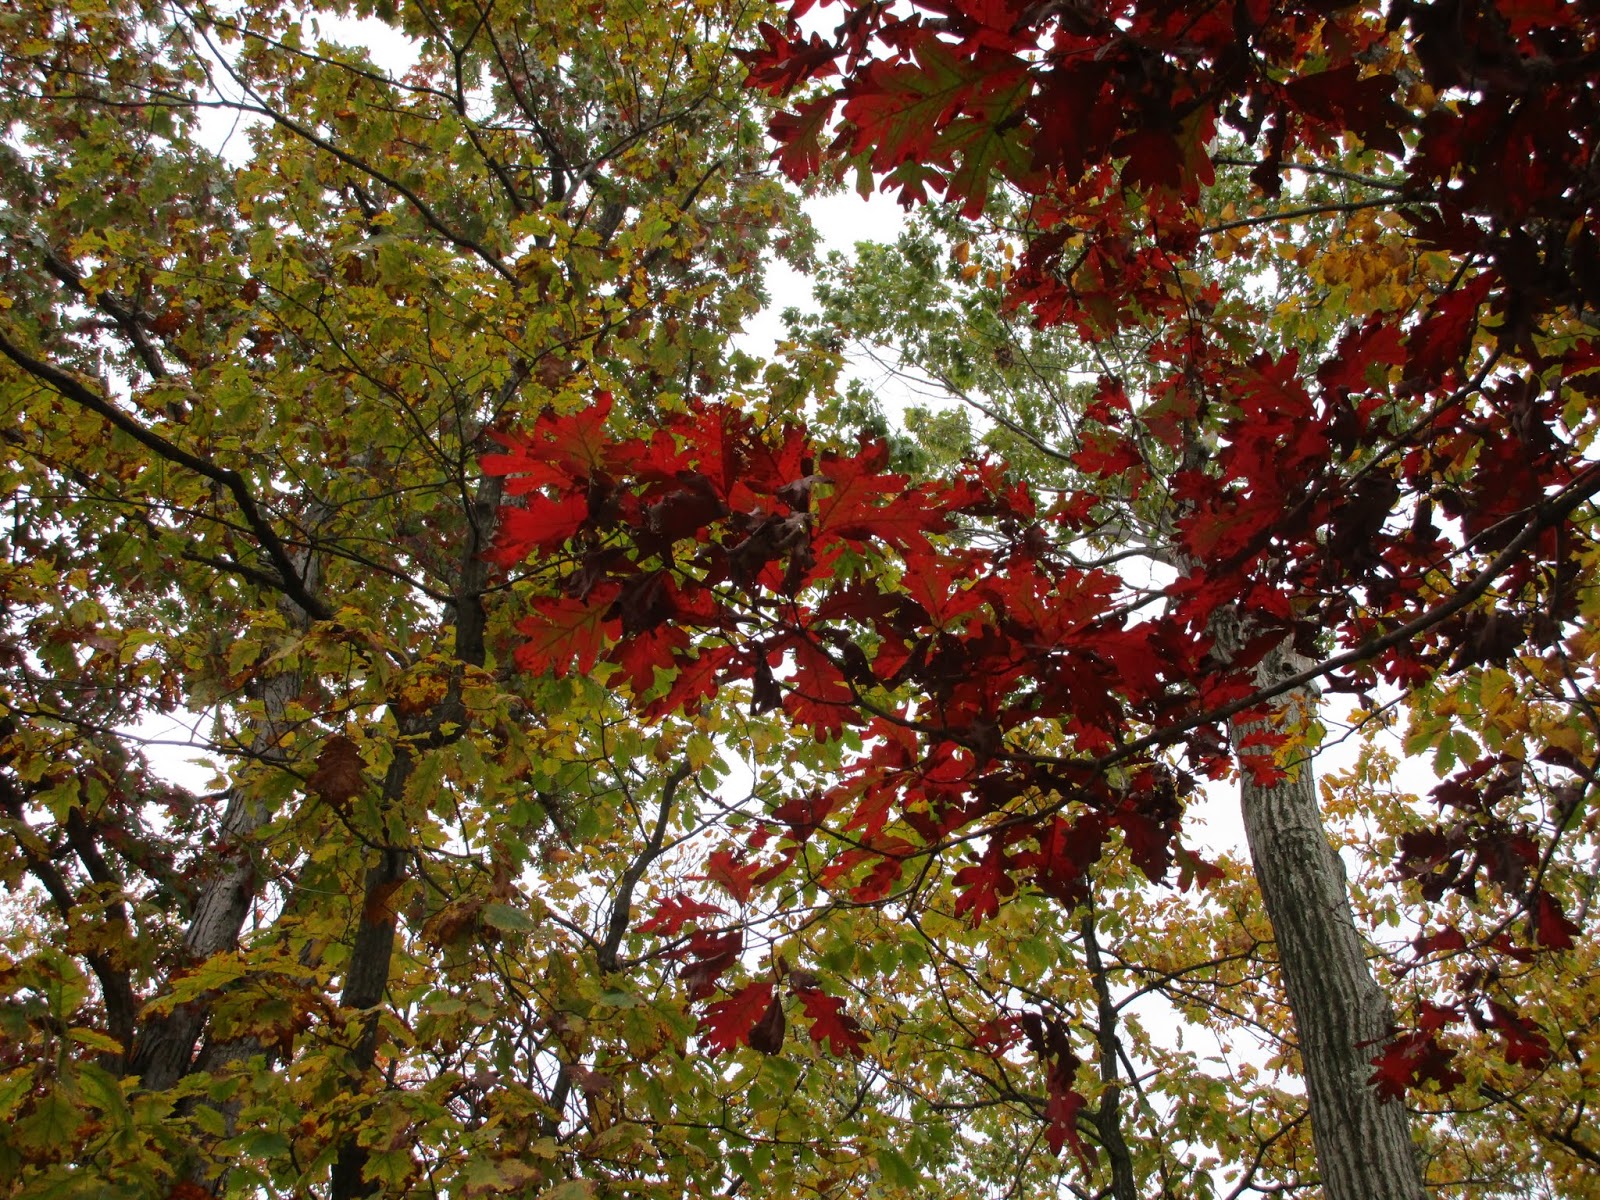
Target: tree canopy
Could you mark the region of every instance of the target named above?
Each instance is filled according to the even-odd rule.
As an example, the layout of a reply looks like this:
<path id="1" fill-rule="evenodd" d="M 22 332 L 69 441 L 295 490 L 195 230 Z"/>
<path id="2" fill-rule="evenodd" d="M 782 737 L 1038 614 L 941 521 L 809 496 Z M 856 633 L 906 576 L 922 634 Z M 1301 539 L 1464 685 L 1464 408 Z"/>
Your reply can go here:
<path id="1" fill-rule="evenodd" d="M 0 19 L 0 398 L 10 517 L 0 578 L 0 842 L 10 928 L 0 946 L 0 1178 L 6 1195 L 973 1196 L 1595 1194 L 1596 888 L 1595 544 L 1600 22 L 1588 4 L 1242 5 L 796 2 L 787 12 L 737 4 L 108 5 L 30 4 Z M 927 209 L 905 240 L 834 262 L 771 364 L 732 348 L 772 253 L 809 261 L 798 186 L 853 179 Z M 865 345 L 966 407 L 912 412 L 897 430 L 842 372 Z M 1184 815 L 1206 781 L 1238 790 L 1252 861 L 1211 853 Z M 161 777 L 148 732 L 157 714 L 187 718 L 215 780 L 193 793 Z M 1361 756 L 1313 785 L 1312 760 L 1339 705 L 1355 709 Z M 416 62 L 386 70 L 351 33 L 350 17 L 403 35 Z M 1419 799 L 1383 738 L 1391 726 L 1440 779 Z"/>

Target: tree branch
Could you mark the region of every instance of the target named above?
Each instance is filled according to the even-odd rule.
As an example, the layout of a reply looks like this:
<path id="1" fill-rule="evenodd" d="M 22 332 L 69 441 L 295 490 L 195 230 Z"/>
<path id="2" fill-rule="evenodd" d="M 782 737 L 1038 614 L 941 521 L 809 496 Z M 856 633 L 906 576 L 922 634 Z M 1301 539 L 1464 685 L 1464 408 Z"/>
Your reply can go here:
<path id="1" fill-rule="evenodd" d="M 328 620 L 333 612 L 307 590 L 304 580 L 292 565 L 287 548 L 262 513 L 243 477 L 237 471 L 219 466 L 188 451 L 139 423 L 66 371 L 27 353 L 0 331 L 0 352 L 13 361 L 17 366 L 64 397 L 93 412 L 159 456 L 222 485 L 232 495 L 263 550 L 278 573 L 280 589 L 312 619 Z"/>

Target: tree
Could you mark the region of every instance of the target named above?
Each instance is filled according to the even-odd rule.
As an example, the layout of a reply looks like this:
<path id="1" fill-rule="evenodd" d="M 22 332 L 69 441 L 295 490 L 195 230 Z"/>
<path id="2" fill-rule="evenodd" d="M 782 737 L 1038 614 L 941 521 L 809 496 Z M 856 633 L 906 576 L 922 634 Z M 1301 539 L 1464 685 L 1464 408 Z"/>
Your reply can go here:
<path id="1" fill-rule="evenodd" d="M 872 450 L 812 460 L 801 434 L 776 447 L 741 427 L 735 440 L 761 468 L 737 495 L 692 449 L 710 443 L 727 462 L 728 425 L 710 414 L 676 427 L 679 446 L 621 442 L 582 477 L 539 474 L 566 434 L 554 424 L 500 464 L 558 495 L 601 494 L 576 530 L 577 575 L 561 619 L 619 620 L 620 651 L 694 679 L 694 698 L 748 678 L 756 708 L 779 702 L 826 739 L 865 724 L 854 774 L 812 804 L 847 817 L 833 829 L 892 888 L 909 859 L 934 860 L 961 840 L 988 839 L 977 862 L 955 873 L 956 915 L 992 916 L 1023 879 L 1048 892 L 1056 838 L 1093 857 L 1107 823 L 1146 843 L 1146 866 L 1158 877 L 1176 809 L 1153 749 L 1182 742 L 1192 763 L 1210 767 L 1231 736 L 1241 764 L 1253 839 L 1304 1044 L 1323 1179 L 1332 1194 L 1417 1194 L 1405 1125 L 1374 1091 L 1453 1079 L 1436 1033 L 1464 1014 L 1423 1012 L 1418 1030 L 1389 1044 L 1368 1081 L 1363 1046 L 1386 1036 L 1389 1019 L 1356 940 L 1336 862 L 1321 833 L 1309 778 L 1289 779 L 1266 752 L 1290 731 L 1269 704 L 1319 679 L 1363 693 L 1379 681 L 1404 688 L 1558 643 L 1583 584 L 1584 513 L 1598 478 L 1588 463 L 1594 295 L 1593 28 L 1579 13 L 1409 8 L 1385 16 L 1356 9 L 1194 14 L 1133 4 L 1114 14 L 937 5 L 936 16 L 851 5 L 832 42 L 768 26 L 766 50 L 750 54 L 753 84 L 779 94 L 843 68 L 844 80 L 774 120 L 786 169 L 801 178 L 831 156 L 919 200 L 941 188 L 974 217 L 999 179 L 1024 195 L 1027 249 L 1010 294 L 1044 324 L 1067 323 L 1091 339 L 1156 322 L 1147 357 L 1162 369 L 1134 407 L 1125 381 L 1108 373 L 1090 404 L 1074 465 L 1136 500 L 1170 463 L 1170 548 L 1184 572 L 1160 621 L 1131 622 L 1143 600 L 1105 572 L 1064 567 L 1027 494 L 1010 491 L 993 469 L 908 493 Z M 1214 316 L 1224 297 L 1188 266 L 1206 239 L 1281 220 L 1392 208 L 1410 228 L 1410 252 L 1438 255 L 1438 292 L 1397 310 L 1375 302 L 1318 356 L 1256 351 Z M 1215 169 L 1213 138 L 1222 119 L 1264 146 L 1250 182 L 1276 200 L 1285 169 L 1348 179 L 1364 192 L 1333 205 L 1284 206 L 1203 226 L 1198 202 Z M 1475 831 L 1473 866 L 1441 886 L 1471 888 L 1480 865 L 1529 919 L 1530 942 L 1560 950 L 1571 922 L 1540 876 L 1491 864 L 1539 853 L 1523 832 L 1500 820 Z M 1074 1126 L 1069 1049 L 1040 1025 L 1030 1040 L 1050 1069 L 1058 1141 Z M 1104 514 L 1106 487 L 1068 494 L 1044 515 L 1081 535 Z M 1509 1007 L 1474 1009 L 1526 1066 L 1545 1057 Z M 662 529 L 643 521 L 687 478 L 706 478 L 704 506 Z M 1510 784 L 1485 763 L 1453 782 L 1457 804 L 1489 802 Z M 563 670 L 571 656 L 550 601 L 533 621 L 550 649 L 539 665 Z M 714 650 L 664 643 L 660 626 L 716 629 Z M 936 540 L 972 518 L 1001 552 Z M 680 598 L 637 611 L 626 598 L 670 578 Z M 1511 178 L 1488 169 L 1496 147 L 1531 165 Z M 764 871 L 752 861 L 740 886 L 802 861 L 793 848 Z M 1345 963 L 1339 987 L 1317 984 L 1318 967 Z M 1313 881 L 1324 901 L 1300 903 L 1294 881 Z M 843 124 L 826 152 L 823 136 L 836 112 Z M 890 564 L 857 574 L 876 551 Z M 1588 778 L 1580 757 L 1556 765 Z"/>
<path id="2" fill-rule="evenodd" d="M 609 1195 L 920 1194 L 1045 1185 L 1211 1193 L 1184 1150 L 1245 1141 L 1249 1187 L 1309 1187 L 1308 1136 L 1290 1095 L 1265 1073 L 1201 1094 L 1192 1052 L 1164 1045 L 1115 986 L 1132 976 L 1231 1025 L 1284 1034 L 1246 881 L 1203 862 L 1175 838 L 1189 775 L 1228 770 L 1228 718 L 1275 720 L 1254 661 L 1319 622 L 1350 645 L 1321 668 L 1360 688 L 1366 652 L 1409 687 L 1418 741 L 1462 745 L 1443 697 L 1510 660 L 1547 613 L 1558 636 L 1587 620 L 1585 307 L 1528 300 L 1540 362 L 1478 329 L 1460 297 L 1497 295 L 1453 250 L 1415 329 L 1380 320 L 1296 363 L 1172 333 L 1173 373 L 1087 396 L 1086 486 L 1043 501 L 993 462 L 915 484 L 888 469 L 884 450 L 801 430 L 798 413 L 836 366 L 831 349 L 799 347 L 768 371 L 727 349 L 726 334 L 756 305 L 763 248 L 805 247 L 730 55 L 762 14 L 735 6 L 357 7 L 415 42 L 419 61 L 396 78 L 307 24 L 345 9 L 31 6 L 0 24 L 6 121 L 0 340 L 9 498 L 0 798 L 15 925 L 5 935 L 0 1154 L 9 1193 Z M 1424 955 L 1535 956 L 1526 982 L 1483 979 L 1375 1055 L 1388 1086 L 1442 1093 L 1470 1011 L 1506 1062 L 1481 1080 L 1557 1136 L 1588 1099 L 1580 1064 L 1556 1097 L 1529 1086 L 1544 1023 L 1584 1008 L 1543 1002 L 1538 980 L 1583 915 L 1582 824 L 1534 829 L 1552 869 L 1515 875 L 1526 831 L 1503 763 L 1446 792 L 1468 825 L 1436 828 L 1403 805 L 1413 892 L 1465 906 L 1474 879 L 1532 915 L 1532 936 L 1477 909 Z M 1091 330 L 1172 308 L 1203 333 L 1163 176 L 1098 203 L 1052 188 L 1031 219 L 1071 211 L 1096 236 L 1077 299 L 1050 284 L 1051 228 L 1031 238 L 1016 288 Z M 1171 595 L 1138 595 L 1105 566 L 1071 561 L 1143 479 L 1144 446 L 1181 450 L 1204 423 L 1217 459 L 1180 477 L 1178 538 L 1198 565 Z M 218 782 L 200 796 L 163 784 L 145 761 L 141 717 L 197 711 Z M 1585 281 L 1589 193 L 1551 165 L 1558 193 L 1527 187 L 1540 242 Z M 1557 38 L 1522 73 L 1587 146 L 1585 57 Z M 1291 92 L 1284 110 L 1362 127 L 1391 111 L 1344 76 Z M 196 120 L 213 107 L 247 120 L 250 156 L 236 166 L 201 147 Z M 947 55 L 901 24 L 904 44 L 964 88 L 966 50 L 1001 51 L 1011 25 Z M 1555 814 L 1594 760 L 1585 733 L 1546 773 Z M 965 116 L 880 102 L 863 110 L 941 139 Z M 1033 126 L 995 107 L 990 166 L 1011 170 Z M 1449 380 L 1455 354 L 1483 375 L 1454 408 L 1408 423 Z M 1254 622 L 1237 655 L 1213 654 L 1218 611 Z M 972 143 L 945 141 L 892 166 L 903 183 Z M 795 34 L 774 30 L 752 78 L 771 86 Z M 1443 72 L 1468 24 L 1436 28 L 1426 59 Z M 1219 951 L 1209 966 L 1168 936 L 1178 924 Z M 1582 720 L 1587 667 L 1573 659 L 1565 701 Z M 1516 61 L 1495 66 L 1480 105 L 1518 83 Z M 1154 131 L 1134 169 L 1157 171 L 1171 131 Z M 1310 477 L 1286 494 L 1275 468 L 1291 450 Z M 1152 894 L 1142 881 L 1176 875 L 1208 890 Z M 1481 367 L 1496 354 L 1550 394 Z M 1441 530 L 1422 518 L 1424 493 L 1459 522 Z M 718 778 L 743 751 L 749 787 Z M 1266 787 L 1279 766 L 1246 754 Z"/>
<path id="3" fill-rule="evenodd" d="M 629 727 L 597 684 L 537 680 L 510 670 L 512 595 L 484 555 L 496 532 L 502 482 L 477 470 L 493 430 L 611 385 L 641 422 L 677 395 L 736 387 L 754 372 L 726 338 L 760 304 L 759 257 L 779 237 L 799 239 L 792 196 L 768 171 L 758 117 L 730 48 L 754 35 L 746 6 L 361 6 L 38 5 L 9 10 L 0 26 L 5 168 L 0 173 L 0 383 L 7 496 L 0 742 L 0 861 L 9 890 L 0 1081 L 0 1189 L 7 1195 L 363 1194 L 426 1187 L 458 1196 L 518 1188 L 712 1190 L 726 1177 L 727 1080 L 675 1058 L 691 1027 L 658 990 L 671 962 L 627 955 L 635 907 L 696 815 L 709 742 L 683 721 Z M 165 784 L 146 754 L 152 719 L 188 715 L 216 780 L 203 795 Z M 417 61 L 394 75 L 316 26 L 352 14 L 407 36 Z M 235 123 L 231 161 L 205 148 L 216 112 Z"/>

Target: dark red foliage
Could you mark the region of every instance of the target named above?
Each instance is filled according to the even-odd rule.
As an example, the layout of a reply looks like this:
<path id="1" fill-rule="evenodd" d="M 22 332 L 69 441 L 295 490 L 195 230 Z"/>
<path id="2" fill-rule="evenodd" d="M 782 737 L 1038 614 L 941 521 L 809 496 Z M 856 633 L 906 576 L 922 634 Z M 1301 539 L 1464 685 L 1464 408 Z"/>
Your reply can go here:
<path id="1" fill-rule="evenodd" d="M 1462 1016 L 1460 1010 L 1435 1005 L 1425 1001 L 1419 1005 L 1419 1027 L 1412 1032 L 1396 1037 L 1372 1060 L 1376 1068 L 1371 1081 L 1381 1096 L 1390 1100 L 1401 1099 L 1408 1089 L 1430 1081 L 1445 1091 L 1464 1081 L 1464 1076 L 1451 1066 L 1455 1051 L 1439 1042 L 1438 1033 L 1447 1026 L 1459 1022 Z"/>
<path id="2" fill-rule="evenodd" d="M 811 1023 L 810 1036 L 813 1043 L 826 1044 L 830 1053 L 840 1056 L 860 1058 L 864 1053 L 862 1048 L 868 1041 L 867 1036 L 857 1020 L 846 1012 L 844 1002 L 813 987 L 796 987 L 794 991 Z"/>
<path id="3" fill-rule="evenodd" d="M 760 1053 L 771 1056 L 781 1053 L 786 1027 L 786 1020 L 780 995 L 773 994 L 765 1011 L 749 1030 L 746 1036 L 747 1044 Z"/>
<path id="4" fill-rule="evenodd" d="M 1058 1153 L 1068 1143 L 1087 1166 L 1092 1160 L 1092 1150 L 1082 1140 L 1077 1127 L 1079 1111 L 1086 1105 L 1086 1098 L 1075 1089 L 1075 1076 L 1080 1063 L 1072 1050 L 1067 1026 L 1039 1013 L 1027 1012 L 1016 1020 L 1030 1048 L 1044 1071 L 1046 1083 L 1046 1139 L 1053 1152 Z"/>
<path id="5" fill-rule="evenodd" d="M 753 1029 L 777 1001 L 772 984 L 767 982 L 755 982 L 744 987 L 729 998 L 708 1005 L 701 1020 L 699 1032 L 706 1049 L 713 1056 L 740 1043 L 749 1041 Z M 781 1006 L 777 1010 L 781 1020 Z"/>
<path id="6" fill-rule="evenodd" d="M 688 922 L 721 915 L 724 909 L 682 895 L 665 897 L 661 900 L 653 917 L 637 926 L 640 933 L 657 933 L 667 936 L 676 936 Z"/>
<path id="7" fill-rule="evenodd" d="M 862 159 L 909 203 L 939 193 L 976 212 L 999 180 L 1039 199 L 1034 216 L 1043 231 L 1017 287 L 1050 320 L 1064 320 L 1103 301 L 1118 312 L 1128 296 L 1086 292 L 1082 271 L 1064 289 L 1057 267 L 1062 246 L 1047 235 L 1060 222 L 1087 233 L 1103 268 L 1128 261 L 1116 240 L 1141 224 L 1112 214 L 1103 236 L 1081 216 L 1127 187 L 1141 191 L 1156 242 L 1135 274 L 1192 245 L 1195 225 L 1183 205 L 1214 177 L 1206 148 L 1223 125 L 1257 145 L 1262 158 L 1251 179 L 1270 196 L 1279 194 L 1281 165 L 1299 145 L 1318 155 L 1351 134 L 1369 150 L 1394 157 L 1405 180 L 1401 193 L 1420 234 L 1432 245 L 1486 264 L 1485 272 L 1419 328 L 1414 366 L 1424 375 L 1450 369 L 1484 298 L 1507 319 L 1502 336 L 1516 344 L 1552 306 L 1600 308 L 1600 239 L 1594 220 L 1600 185 L 1590 170 L 1600 132 L 1591 4 L 1524 6 L 1490 0 L 1434 0 L 1388 6 L 1388 27 L 1372 9 L 1315 3 L 1185 6 L 1149 0 L 1070 6 L 999 0 L 894 5 L 848 0 L 831 39 L 767 26 L 765 47 L 745 53 L 753 85 L 781 97 L 812 81 L 838 81 L 805 101 L 803 122 L 782 115 L 771 126 L 792 171 L 849 168 Z M 1452 104 L 1415 109 L 1399 75 L 1371 67 L 1392 30 L 1401 34 L 1433 90 L 1459 89 Z M 1138 290 L 1143 301 L 1160 296 L 1119 269 L 1098 272 L 1108 290 Z M 819 143 L 834 114 L 840 119 L 830 147 Z M 1421 136 L 1408 156 L 1405 135 Z"/>
<path id="8" fill-rule="evenodd" d="M 1102 497 L 1084 490 L 1043 503 L 996 463 L 969 464 L 948 479 L 915 485 L 888 470 L 884 446 L 822 452 L 799 425 L 759 428 L 738 408 L 699 403 L 632 434 L 608 432 L 609 395 L 584 412 L 545 415 L 484 462 L 513 496 L 491 557 L 509 568 L 532 556 L 553 582 L 531 601 L 515 656 L 523 669 L 560 674 L 603 670 L 650 716 L 695 709 L 732 687 L 759 713 L 779 709 L 818 740 L 859 742 L 841 775 L 709 857 L 704 877 L 741 903 L 820 845 L 830 854 L 815 882 L 866 904 L 894 895 L 911 861 L 956 858 L 954 913 L 979 924 L 1024 887 L 1076 904 L 1104 847 L 1117 836 L 1149 879 L 1204 880 L 1212 870 L 1178 844 L 1180 809 L 1195 780 L 1167 765 L 1277 779 L 1275 699 L 1305 682 L 1364 694 L 1380 681 L 1401 688 L 1551 644 L 1573 611 L 1574 562 L 1591 549 L 1572 514 L 1600 490 L 1600 473 L 1562 421 L 1573 396 L 1600 396 L 1595 341 L 1549 334 L 1600 308 L 1600 174 L 1592 169 L 1600 127 L 1593 6 L 1434 0 L 1371 10 L 1312 2 L 1186 6 L 1151 0 L 1073 6 L 1009 0 L 846 1 L 831 37 L 766 25 L 763 46 L 746 52 L 751 85 L 778 97 L 818 84 L 771 126 L 789 176 L 865 167 L 909 203 L 942 193 L 974 216 L 1001 182 L 1029 198 L 1027 235 L 1009 301 L 1094 339 L 1140 325 L 1157 371 L 1137 412 L 1117 379 L 1100 381 L 1073 462 L 1109 494 L 1169 494 L 1179 577 L 1152 607 L 1113 571 L 1072 566 L 1071 543 L 1094 524 Z M 1460 267 L 1450 285 L 1406 312 L 1373 314 L 1318 355 L 1242 353 L 1202 321 L 1223 297 L 1183 273 L 1207 237 L 1195 200 L 1215 176 L 1209 150 L 1225 125 L 1256 147 L 1250 182 L 1270 199 L 1297 153 L 1315 163 L 1350 136 L 1382 158 L 1415 247 L 1447 255 Z M 1519 812 L 1520 763 L 1489 758 L 1436 788 L 1439 822 L 1402 838 L 1399 869 L 1430 900 L 1487 887 L 1525 908 L 1536 948 L 1565 950 L 1579 931 L 1539 882 L 1546 835 Z M 1498 1033 L 1510 1060 L 1532 1066 L 1543 1041 L 1510 1010 L 1467 987 L 1460 1010 L 1432 1009 L 1374 1059 L 1382 1092 L 1457 1079 L 1438 1032 L 1465 1013 Z M 706 1018 L 713 1047 L 782 1045 L 778 998 L 746 989 Z M 1042 1017 L 1019 1025 L 1050 1074 L 1050 1138 L 1058 1149 L 1076 1136 L 1071 1052 Z M 738 947 L 704 931 L 691 938 L 682 978 L 695 999 L 710 998 Z M 857 1054 L 865 1034 L 819 991 L 797 988 L 814 1040 Z M 1412 109 L 1414 88 L 1377 63 L 1394 32 L 1445 105 Z M 1255 667 L 1285 640 L 1318 663 L 1307 676 L 1262 689 Z M 649 927 L 671 937 L 701 913 L 663 908 Z M 1418 954 L 1463 951 L 1450 929 L 1421 941 Z M 1240 647 L 1216 645 L 1219 613 L 1243 631 Z M 1185 459 L 1178 471 L 1151 469 L 1150 445 Z M 1508 938 L 1483 952 L 1532 954 Z M 1186 455 L 1203 426 L 1208 454 Z"/>

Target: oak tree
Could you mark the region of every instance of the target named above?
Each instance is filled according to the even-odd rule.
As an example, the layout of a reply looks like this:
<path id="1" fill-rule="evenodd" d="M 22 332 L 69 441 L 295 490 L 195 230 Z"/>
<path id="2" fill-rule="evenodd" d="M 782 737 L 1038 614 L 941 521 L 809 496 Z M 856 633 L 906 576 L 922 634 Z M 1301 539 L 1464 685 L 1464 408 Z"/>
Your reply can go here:
<path id="1" fill-rule="evenodd" d="M 697 822 L 709 741 L 685 721 L 632 726 L 596 682 L 539 680 L 511 669 L 510 592 L 485 556 L 498 524 L 502 481 L 478 470 L 492 430 L 613 386 L 640 422 L 679 395 L 734 387 L 754 369 L 727 337 L 761 302 L 759 256 L 795 226 L 793 197 L 773 172 L 733 48 L 755 36 L 746 5 L 201 5 L 23 3 L 0 16 L 0 437 L 6 497 L 0 626 L 0 875 L 8 891 L 0 982 L 0 1189 L 6 1196 L 443 1193 L 717 1190 L 726 1184 L 733 1089 L 717 1070 L 677 1061 L 692 1026 L 661 988 L 669 962 L 634 960 L 626 940 L 662 857 Z M 157 748 L 175 740 L 213 779 L 192 791 L 164 779 Z M 411 61 L 382 66 L 363 45 L 397 38 Z M 825 1171 L 836 1142 L 820 1135 L 797 1170 Z"/>
<path id="2" fill-rule="evenodd" d="M 523 478 L 530 510 L 585 494 L 558 537 L 508 540 L 505 555 L 571 563 L 562 596 L 534 603 L 532 666 L 559 671 L 609 654 L 647 694 L 657 667 L 672 676 L 656 707 L 695 705 L 731 681 L 748 680 L 755 709 L 774 706 L 851 753 L 848 774 L 722 853 L 719 879 L 738 899 L 791 872 L 878 901 L 971 842 L 976 860 L 951 873 L 956 915 L 986 921 L 1025 883 L 1072 905 L 1108 831 L 1119 830 L 1152 878 L 1165 875 L 1186 779 L 1163 751 L 1176 745 L 1201 773 L 1238 761 L 1256 859 L 1301 1034 L 1323 1183 L 1332 1195 L 1418 1195 L 1421 1184 L 1393 1097 L 1415 1082 L 1452 1083 L 1439 1032 L 1471 1016 L 1501 1033 L 1509 1060 L 1539 1067 L 1549 1054 L 1500 999 L 1420 1011 L 1415 1031 L 1390 1041 L 1387 1007 L 1367 971 L 1309 781 L 1276 760 L 1295 726 L 1283 707 L 1314 682 L 1364 695 L 1380 684 L 1409 691 L 1460 671 L 1560 648 L 1584 585 L 1586 505 L 1600 480 L 1589 461 L 1597 243 L 1593 222 L 1594 25 L 1581 8 L 1207 9 L 1131 4 L 1110 9 L 944 4 L 909 10 L 850 4 L 831 39 L 799 32 L 802 5 L 749 56 L 752 84 L 781 96 L 820 81 L 772 124 L 786 171 L 801 179 L 831 161 L 920 201 L 940 190 L 977 217 L 997 183 L 1016 190 L 1026 249 L 1008 287 L 1012 302 L 1091 341 L 1143 328 L 1153 374 L 1136 389 L 1109 371 L 1086 404 L 1073 466 L 1099 480 L 1044 505 L 992 463 L 913 489 L 887 469 L 882 449 L 816 451 L 800 429 L 766 437 L 737 412 L 702 410 L 670 426 L 670 438 L 616 440 L 574 464 L 562 420 L 544 422 L 491 467 Z M 1278 222 L 1386 209 L 1436 281 L 1394 304 L 1359 290 L 1342 331 L 1324 344 L 1262 346 L 1224 313 L 1229 297 L 1193 265 L 1216 239 Z M 1505 954 L 1565 950 L 1573 924 L 1542 876 L 1510 864 L 1542 855 L 1523 825 L 1490 819 L 1413 845 L 1400 867 L 1415 877 L 1445 863 L 1429 890 L 1472 891 L 1484 871 L 1529 929 Z M 1166 546 L 1182 572 L 1160 608 L 1101 565 L 1074 565 L 1071 545 L 1101 528 L 1106 502 L 1160 491 L 1167 505 Z M 1073 1141 L 1083 1108 L 1063 1027 L 1030 1012 L 1013 1029 L 1046 1070 L 1052 1142 Z M 1439 794 L 1439 802 L 1476 811 L 1521 785 L 1516 766 L 1482 759 Z M 1245 168 L 1261 207 L 1208 222 L 1205 197 L 1220 165 Z M 1331 203 L 1284 195 L 1285 173 L 1342 178 L 1358 190 Z M 849 847 L 826 869 L 804 857 L 821 833 Z M 1251 156 L 1219 163 L 1220 126 L 1236 130 Z M 1580 789 L 1590 770 L 1576 754 L 1554 767 Z M 754 1004 L 709 1018 L 722 1028 L 758 1015 Z M 1534 830 L 1553 849 L 1567 823 Z"/>

